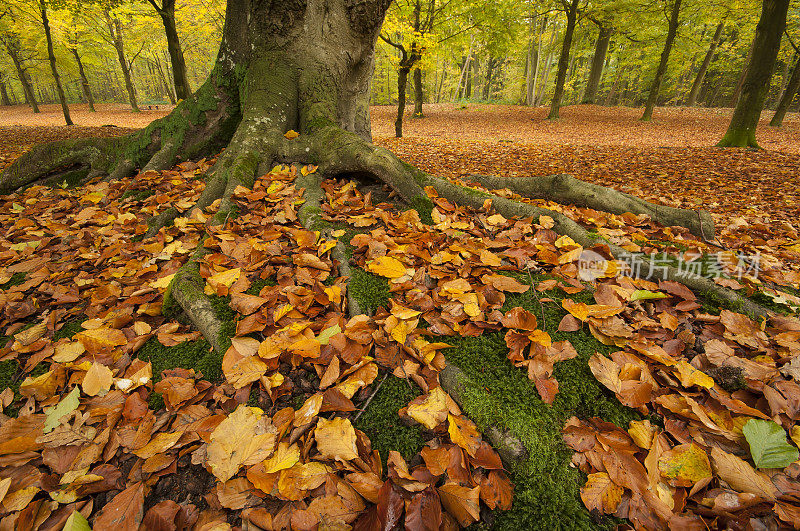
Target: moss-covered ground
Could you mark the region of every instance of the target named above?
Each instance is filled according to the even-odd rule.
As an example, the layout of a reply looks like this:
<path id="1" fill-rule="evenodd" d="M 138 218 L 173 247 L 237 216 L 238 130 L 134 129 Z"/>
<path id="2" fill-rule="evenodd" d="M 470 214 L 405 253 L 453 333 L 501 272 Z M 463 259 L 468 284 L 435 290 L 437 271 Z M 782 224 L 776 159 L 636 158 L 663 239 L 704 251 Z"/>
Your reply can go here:
<path id="1" fill-rule="evenodd" d="M 393 450 L 397 451 L 407 460 L 418 454 L 424 443 L 421 426 L 415 424 L 411 426 L 402 422 L 397 412 L 423 392 L 411 381 L 389 375 L 383 383 L 371 402 L 359 419 L 355 423 L 355 427 L 363 431 L 370 439 L 373 449 L 378 449 L 385 468 L 389 451 Z M 383 376 L 376 379 L 375 386 L 382 380 Z"/>
<path id="2" fill-rule="evenodd" d="M 609 519 L 595 521 L 579 499 L 579 490 L 586 478 L 581 472 L 569 466 L 572 453 L 562 442 L 561 428 L 570 416 L 589 417 L 597 416 L 626 428 L 629 422 L 639 417 L 635 411 L 621 405 L 614 396 L 597 382 L 587 365 L 588 358 L 596 352 L 608 353 L 616 349 L 600 344 L 587 330 L 565 333 L 556 329 L 565 312 L 560 307 L 560 300 L 567 297 L 577 301 L 594 303 L 589 292 L 568 295 L 557 288 L 538 295 L 555 301 L 540 303 L 532 289 L 524 294 L 507 297 L 503 312 L 519 305 L 537 315 L 539 327 L 547 331 L 554 341 L 569 340 L 580 356 L 555 365 L 554 376 L 559 383 L 559 392 L 553 404 L 549 405 L 541 400 L 534 385 L 523 370 L 515 368 L 507 359 L 508 350 L 502 332 L 489 333 L 477 338 L 448 338 L 454 348 L 445 350 L 447 360 L 461 369 L 470 377 L 471 383 L 465 386 L 462 408 L 482 430 L 495 426 L 508 430 L 518 437 L 528 451 L 528 456 L 509 470 L 515 485 L 514 505 L 510 511 L 496 513 L 492 529 L 516 530 L 521 529 L 583 529 L 611 527 L 616 523 Z M 486 524 L 475 524 L 475 528 L 487 528 Z M 532 277 L 537 282 L 545 277 Z M 515 276 L 522 282 L 525 276 Z"/>

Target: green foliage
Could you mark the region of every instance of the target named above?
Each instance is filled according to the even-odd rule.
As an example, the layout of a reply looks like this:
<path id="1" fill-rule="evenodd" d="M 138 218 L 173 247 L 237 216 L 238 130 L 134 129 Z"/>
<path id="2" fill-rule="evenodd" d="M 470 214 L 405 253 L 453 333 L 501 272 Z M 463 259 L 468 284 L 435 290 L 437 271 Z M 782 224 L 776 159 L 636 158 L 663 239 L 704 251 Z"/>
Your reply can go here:
<path id="1" fill-rule="evenodd" d="M 785 430 L 779 425 L 773 421 L 752 418 L 743 426 L 742 431 L 749 445 L 751 455 L 755 464 L 759 468 L 783 468 L 797 460 L 800 455 L 797 448 L 787 443 Z"/>

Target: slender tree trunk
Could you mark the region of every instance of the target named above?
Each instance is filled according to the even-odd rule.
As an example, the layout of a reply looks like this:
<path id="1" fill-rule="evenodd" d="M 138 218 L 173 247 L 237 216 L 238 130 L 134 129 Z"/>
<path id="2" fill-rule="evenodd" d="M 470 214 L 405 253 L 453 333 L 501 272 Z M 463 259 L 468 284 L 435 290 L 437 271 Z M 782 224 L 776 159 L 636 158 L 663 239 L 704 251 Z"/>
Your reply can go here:
<path id="1" fill-rule="evenodd" d="M 418 67 L 414 69 L 413 75 L 415 99 L 414 112 L 413 116 L 416 118 L 420 118 L 424 117 L 423 108 L 424 96 L 422 74 L 422 70 Z"/>
<path id="2" fill-rule="evenodd" d="M 82 89 L 85 98 L 91 112 L 95 112 L 94 99 L 84 68 L 82 61 L 76 47 L 73 47 L 71 50 L 78 66 Z"/>
<path id="3" fill-rule="evenodd" d="M 480 61 L 476 54 L 472 67 L 472 81 L 471 85 L 476 99 L 480 99 L 480 82 L 479 67 Z"/>
<path id="4" fill-rule="evenodd" d="M 164 73 L 164 70 L 157 54 L 155 56 L 155 62 L 159 77 L 169 99 L 171 104 L 176 104 L 176 98 L 171 86 Z"/>
<path id="5" fill-rule="evenodd" d="M 117 53 L 119 63 L 122 70 L 126 90 L 128 94 L 129 101 L 133 112 L 140 112 L 131 75 L 131 66 L 128 62 L 125 56 L 124 42 L 121 23 L 117 18 L 108 18 L 107 21 L 112 38 L 114 47 Z"/>
<path id="6" fill-rule="evenodd" d="M 782 94 L 773 116 L 770 122 L 770 126 L 776 127 L 780 127 L 787 111 L 789 108 L 800 86 L 800 54 L 795 53 L 796 60 L 792 70 L 791 76 Z"/>
<path id="7" fill-rule="evenodd" d="M 769 87 L 786 22 L 789 0 L 764 0 L 760 19 L 755 32 L 752 57 L 742 89 L 741 97 L 736 106 L 727 132 L 718 145 L 725 147 L 758 147 L 755 136 L 757 125 Z"/>
<path id="8" fill-rule="evenodd" d="M 187 69 L 176 26 L 175 19 L 175 0 L 163 0 L 161 8 L 158 11 L 164 26 L 167 43 L 172 69 L 175 91 L 178 100 L 185 99 L 191 95 L 190 85 L 188 80 Z"/>
<path id="9" fill-rule="evenodd" d="M 690 107 L 695 105 L 697 101 L 697 97 L 704 80 L 705 76 L 713 58 L 720 40 L 724 26 L 724 22 L 720 22 L 717 27 L 713 36 L 707 52 L 693 83 L 686 101 L 686 106 Z"/>
<path id="10" fill-rule="evenodd" d="M 559 110 L 561 105 L 569 62 L 570 50 L 577 18 L 577 11 L 579 0 L 572 0 L 567 11 L 567 25 L 562 45 L 561 54 L 559 59 L 555 89 L 548 118 L 549 119 L 559 119 Z"/>
<path id="11" fill-rule="evenodd" d="M 681 4 L 681 0 L 673 0 L 673 6 L 669 23 L 667 36 L 661 56 L 660 62 L 652 85 L 649 94 L 641 120 L 648 121 L 652 119 L 653 110 L 657 101 L 661 85 L 667 66 L 672 47 L 677 31 Z"/>
<path id="12" fill-rule="evenodd" d="M 62 111 L 66 125 L 74 125 L 72 120 L 70 114 L 64 91 L 62 87 L 60 77 L 57 68 L 50 27 L 45 0 L 41 0 L 40 3 L 41 16 L 47 44 L 48 57 L 52 73 L 55 83 L 58 99 L 61 105 Z"/>
<path id="13" fill-rule="evenodd" d="M 398 71 L 397 88 L 398 86 L 398 97 L 397 114 L 395 122 L 395 133 L 397 138 L 402 138 L 402 133 L 403 115 L 404 113 L 406 102 L 407 77 L 409 72 L 408 68 L 401 67 Z"/>
<path id="14" fill-rule="evenodd" d="M 6 76 L 0 71 L 0 101 L 3 106 L 9 106 L 12 104 L 7 91 L 7 87 L 5 82 Z"/>
<path id="15" fill-rule="evenodd" d="M 605 105 L 609 107 L 612 103 L 616 103 L 618 101 L 617 95 L 618 95 L 619 84 L 621 80 L 622 74 L 622 69 L 618 63 L 616 70 L 615 77 L 605 101 Z M 617 98 L 615 102 L 615 98 Z"/>
<path id="16" fill-rule="evenodd" d="M 613 28 L 609 25 L 600 25 L 593 58 L 587 84 L 582 103 L 591 104 L 596 103 L 597 93 L 602 75 L 604 66 L 606 61 L 606 57 L 613 32 Z"/>
<path id="17" fill-rule="evenodd" d="M 483 89 L 482 100 L 489 100 L 491 95 L 491 87 L 493 79 L 494 69 L 498 61 L 494 58 L 490 56 L 488 60 L 486 69 L 485 78 L 485 83 Z"/>
<path id="18" fill-rule="evenodd" d="M 36 97 L 34 93 L 31 81 L 27 74 L 27 70 L 23 67 L 18 51 L 13 45 L 7 45 L 6 49 L 13 62 L 23 89 L 26 101 L 32 108 L 33 113 L 40 113 Z"/>
<path id="19" fill-rule="evenodd" d="M 449 61 L 446 59 L 444 59 L 442 65 L 442 72 L 437 89 L 436 94 L 436 104 L 440 103 L 443 86 L 449 64 Z"/>
<path id="20" fill-rule="evenodd" d="M 468 76 L 468 74 L 471 63 L 473 51 L 473 47 L 475 39 L 473 35 L 467 55 L 461 68 L 461 72 L 456 92 L 456 95 L 454 99 L 459 99 L 463 97 L 462 86 L 465 84 L 465 80 Z"/>

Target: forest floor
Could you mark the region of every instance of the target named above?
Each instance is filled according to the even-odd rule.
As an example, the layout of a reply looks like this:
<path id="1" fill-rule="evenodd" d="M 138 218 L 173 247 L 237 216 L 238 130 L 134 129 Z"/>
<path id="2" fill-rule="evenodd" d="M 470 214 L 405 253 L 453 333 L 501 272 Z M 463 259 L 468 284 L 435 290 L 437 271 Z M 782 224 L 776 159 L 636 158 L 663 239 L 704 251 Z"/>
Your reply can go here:
<path id="1" fill-rule="evenodd" d="M 710 210 L 719 226 L 738 229 L 722 241 L 729 246 L 743 236 L 780 245 L 798 240 L 796 220 L 800 218 L 800 193 L 796 184 L 800 158 L 800 113 L 788 113 L 781 128 L 768 127 L 771 110 L 764 113 L 756 136 L 764 150 L 724 149 L 713 147 L 726 131 L 732 109 L 658 107 L 651 123 L 639 122 L 641 109 L 587 105 L 563 107 L 560 121 L 546 121 L 548 108 L 468 103 L 464 106 L 449 104 L 425 105 L 425 119 L 404 119 L 404 138 L 394 138 L 395 106 L 373 106 L 372 125 L 375 141 L 426 172 L 443 177 L 463 177 L 473 173 L 518 177 L 564 173 L 669 206 Z M 131 113 L 125 104 L 99 104 L 97 113 L 89 113 L 86 105 L 72 105 L 71 112 L 77 127 L 64 127 L 59 105 L 41 105 L 42 112 L 34 116 L 26 106 L 18 105 L 0 112 L 0 170 L 36 143 L 70 137 L 123 135 L 169 113 L 169 108 Z M 800 266 L 800 260 L 787 262 Z"/>
<path id="2" fill-rule="evenodd" d="M 366 528 L 405 526 L 509 530 L 613 528 L 622 517 L 650 529 L 777 527 L 800 521 L 800 321 L 800 247 L 797 170 L 800 165 L 799 117 L 791 114 L 784 129 L 758 131 L 766 151 L 710 148 L 724 131 L 729 111 L 657 109 L 655 122 L 640 124 L 637 109 L 566 107 L 559 122 L 545 122 L 543 109 L 471 105 L 429 107 L 427 119 L 407 121 L 407 138 L 393 139 L 392 108 L 373 108 L 374 139 L 414 165 L 444 177 L 467 179 L 472 172 L 523 177 L 562 172 L 674 206 L 711 210 L 718 228 L 715 242 L 629 214 L 620 216 L 538 201 L 582 224 L 603 249 L 601 237 L 648 258 L 650 266 L 670 265 L 703 275 L 776 313 L 758 322 L 678 284 L 619 275 L 620 261 L 584 261 L 583 246 L 553 231 L 554 218 L 508 219 L 489 209 L 464 209 L 430 192 L 435 208 L 415 210 L 390 202 L 381 187 L 358 187 L 347 175 L 325 181 L 321 213 L 331 232 L 313 232 L 299 222 L 305 185 L 295 183 L 317 167 L 278 166 L 232 196 L 237 212 L 218 227 L 204 225 L 219 203 L 201 212 L 189 211 L 205 186 L 203 176 L 214 160 L 186 161 L 169 170 L 71 188 L 33 186 L 0 200 L 0 527 L 86 528 L 84 517 L 97 529 L 263 529 Z M 34 119 L 17 109 L 0 117 L 0 171 L 34 143 L 67 137 L 120 135 L 143 126 L 160 113 L 133 115 L 114 105 L 74 127 L 61 127 L 56 106 Z M 178 317 L 165 294 L 172 279 L 199 244 L 211 251 L 196 263 L 214 311 L 224 324 L 219 351 Z M 185 213 L 150 239 L 144 220 L 171 206 Z M 352 272 L 345 274 L 332 253 L 339 241 Z M 371 316 L 345 313 L 347 293 Z M 746 255 L 761 254 L 761 263 L 719 252 L 718 244 Z"/>

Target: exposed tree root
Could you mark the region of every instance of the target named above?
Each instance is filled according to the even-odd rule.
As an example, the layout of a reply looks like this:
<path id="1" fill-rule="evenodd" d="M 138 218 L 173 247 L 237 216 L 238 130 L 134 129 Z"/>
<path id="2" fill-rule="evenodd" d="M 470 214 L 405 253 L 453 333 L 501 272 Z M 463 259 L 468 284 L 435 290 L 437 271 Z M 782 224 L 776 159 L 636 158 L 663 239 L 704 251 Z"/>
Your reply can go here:
<path id="1" fill-rule="evenodd" d="M 551 217 L 555 223 L 553 230 L 559 233 L 570 237 L 579 244 L 585 247 L 593 247 L 600 243 L 607 245 L 609 257 L 631 264 L 642 263 L 643 255 L 630 252 L 608 241 L 595 239 L 580 225 L 561 213 L 467 188 L 445 180 L 425 175 L 420 173 L 419 179 L 428 186 L 432 186 L 440 195 L 457 204 L 474 208 L 481 208 L 487 200 L 491 201 L 491 206 L 499 213 L 508 218 L 514 217 L 538 219 L 542 215 Z M 683 284 L 700 295 L 734 311 L 741 312 L 758 317 L 770 317 L 774 312 L 727 288 L 718 285 L 708 278 L 683 272 L 671 266 L 660 265 L 648 270 L 650 280 L 674 281 Z"/>
<path id="2" fill-rule="evenodd" d="M 679 226 L 687 228 L 693 234 L 705 240 L 713 240 L 715 236 L 714 222 L 710 214 L 704 210 L 687 210 L 654 204 L 637 197 L 605 187 L 579 180 L 568 174 L 560 174 L 536 177 L 510 178 L 472 174 L 468 178 L 490 190 L 494 190 L 507 188 L 526 198 L 551 200 L 559 203 L 609 212 L 615 214 L 631 213 L 648 215 L 654 221 L 664 226 Z"/>

